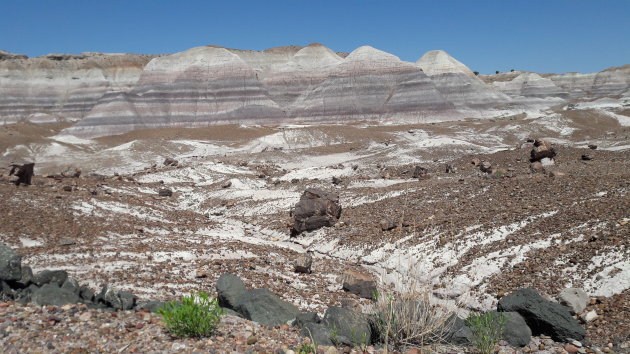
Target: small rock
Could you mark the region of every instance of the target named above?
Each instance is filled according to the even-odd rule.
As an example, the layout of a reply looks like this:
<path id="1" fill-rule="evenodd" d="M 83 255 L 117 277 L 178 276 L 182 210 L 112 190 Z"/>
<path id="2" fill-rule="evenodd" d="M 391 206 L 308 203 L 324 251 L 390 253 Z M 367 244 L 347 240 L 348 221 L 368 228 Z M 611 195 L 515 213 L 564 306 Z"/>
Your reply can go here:
<path id="1" fill-rule="evenodd" d="M 425 168 L 421 166 L 415 166 L 415 168 L 413 174 L 413 178 L 425 179 L 429 177 L 428 170 Z"/>
<path id="2" fill-rule="evenodd" d="M 448 173 L 454 173 L 456 172 L 456 168 L 452 165 L 451 164 L 447 164 L 445 168 L 445 172 Z"/>
<path id="3" fill-rule="evenodd" d="M 579 313 L 583 311 L 586 307 L 589 302 L 589 297 L 583 289 L 579 288 L 568 288 L 563 290 L 559 293 L 558 298 L 560 304 L 567 306 L 573 314 Z"/>
<path id="4" fill-rule="evenodd" d="M 89 312 L 84 312 L 79 316 L 79 320 L 85 322 L 89 321 L 92 317 L 92 313 L 88 311 Z"/>
<path id="5" fill-rule="evenodd" d="M 549 173 L 549 177 L 555 178 L 559 178 L 565 176 L 565 173 L 558 171 L 552 171 Z"/>
<path id="6" fill-rule="evenodd" d="M 479 166 L 481 162 L 480 159 L 476 158 L 474 158 L 471 160 L 471 164 L 473 164 L 475 166 Z"/>
<path id="7" fill-rule="evenodd" d="M 168 166 L 177 166 L 179 161 L 173 158 L 168 157 L 163 161 L 163 165 Z"/>
<path id="8" fill-rule="evenodd" d="M 67 192 L 71 192 L 73 189 L 74 188 L 70 185 L 65 185 L 64 187 L 63 185 L 63 190 Z"/>
<path id="9" fill-rule="evenodd" d="M 344 181 L 340 178 L 336 177 L 333 176 L 332 178 L 332 182 L 334 185 L 338 185 L 342 183 Z"/>
<path id="10" fill-rule="evenodd" d="M 492 165 L 491 163 L 487 161 L 483 161 L 479 166 L 479 168 L 482 172 L 487 173 L 491 173 L 492 171 Z"/>
<path id="11" fill-rule="evenodd" d="M 167 188 L 162 188 L 164 189 L 160 189 L 158 193 L 160 195 L 158 196 L 167 197 L 171 197 L 173 193 L 172 190 L 171 190 Z"/>
<path id="12" fill-rule="evenodd" d="M 398 226 L 397 225 L 393 220 L 385 218 L 382 218 L 380 222 L 380 226 L 382 231 L 389 231 L 394 229 Z"/>
<path id="13" fill-rule="evenodd" d="M 565 344 L 564 349 L 569 353 L 576 353 L 578 352 L 578 348 L 575 346 L 571 344 Z"/>
<path id="14" fill-rule="evenodd" d="M 351 270 L 346 270 L 342 275 L 342 286 L 343 290 L 344 290 L 364 298 L 373 299 L 377 291 L 377 286 L 376 282 L 374 278 L 371 274 L 359 272 Z"/>
<path id="15" fill-rule="evenodd" d="M 221 185 L 221 188 L 225 188 L 224 189 L 228 188 L 232 186 L 232 182 L 233 181 L 229 180 L 225 182 Z"/>
<path id="16" fill-rule="evenodd" d="M 247 343 L 248 345 L 252 345 L 256 343 L 258 340 L 257 336 L 253 335 L 251 336 L 247 339 Z"/>
<path id="17" fill-rule="evenodd" d="M 544 171 L 544 169 L 543 164 L 537 161 L 530 164 L 530 171 L 534 173 L 539 173 Z"/>
<path id="18" fill-rule="evenodd" d="M 311 255 L 307 254 L 300 254 L 296 259 L 294 263 L 294 271 L 298 273 L 303 273 L 310 274 L 313 261 Z"/>
<path id="19" fill-rule="evenodd" d="M 58 245 L 63 246 L 68 246 L 73 245 L 77 243 L 76 239 L 68 238 L 63 238 L 59 240 Z"/>
<path id="20" fill-rule="evenodd" d="M 586 324 L 595 320 L 599 317 L 596 311 L 594 310 L 592 310 L 582 315 L 581 318 Z"/>
<path id="21" fill-rule="evenodd" d="M 594 144 L 590 144 L 589 143 L 588 148 L 592 150 L 596 150 L 598 147 L 598 146 Z"/>
<path id="22" fill-rule="evenodd" d="M 582 156 L 581 154 L 581 160 L 585 161 L 589 161 L 593 159 L 592 158 L 591 156 L 587 154 L 583 154 Z"/>

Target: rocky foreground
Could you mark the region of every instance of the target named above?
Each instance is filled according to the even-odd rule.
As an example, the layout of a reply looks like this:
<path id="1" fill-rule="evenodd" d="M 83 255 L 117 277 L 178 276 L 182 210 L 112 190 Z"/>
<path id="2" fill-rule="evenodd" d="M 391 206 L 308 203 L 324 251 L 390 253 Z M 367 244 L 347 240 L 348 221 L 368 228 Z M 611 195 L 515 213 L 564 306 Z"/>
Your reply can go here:
<path id="1" fill-rule="evenodd" d="M 579 344 L 535 335 L 523 350 L 627 351 L 630 330 L 628 229 L 630 220 L 628 128 L 600 110 L 566 110 L 559 106 L 542 118 L 515 116 L 503 119 L 401 126 L 338 125 L 283 128 L 231 126 L 213 128 L 150 130 L 94 140 L 70 139 L 56 135 L 64 125 L 14 124 L 0 128 L 0 145 L 5 166 L 0 185 L 0 240 L 18 252 L 35 275 L 45 270 L 64 270 L 80 284 L 98 291 L 105 284 L 137 296 L 137 302 L 174 300 L 189 292 L 204 290 L 215 294 L 218 277 L 226 273 L 238 275 L 247 289 L 266 289 L 302 312 L 316 312 L 321 319 L 332 306 L 366 311 L 372 301 L 348 291 L 343 280 L 348 271 L 368 275 L 390 290 L 404 290 L 409 283 L 419 284 L 438 303 L 459 306 L 463 318 L 468 310 L 485 311 L 496 310 L 501 300 L 523 288 L 533 288 L 547 301 L 560 301 L 564 290 L 578 288 L 585 290 L 584 306 L 570 315 L 586 332 Z M 8 302 L 3 305 L 4 346 L 20 351 L 39 343 L 41 351 L 61 351 L 64 340 L 85 347 L 84 336 L 91 336 L 100 351 L 131 350 L 136 340 L 149 350 L 193 351 L 197 345 L 222 351 L 294 349 L 305 339 L 298 328 L 278 326 L 257 328 L 257 324 L 227 316 L 219 335 L 206 341 L 172 340 L 154 316 L 141 309 L 112 313 L 82 306 L 24 305 Z M 310 220 L 296 207 L 306 190 L 325 190 L 340 207 L 322 219 Z M 16 186 L 9 165 L 35 161 L 31 186 Z M 295 272 L 295 262 L 306 254 L 312 257 L 311 272 Z M 249 327 L 256 328 L 257 344 L 247 344 Z M 435 350 L 469 351 L 463 347 L 446 347 Z M 110 341 L 99 343 L 101 334 Z"/>

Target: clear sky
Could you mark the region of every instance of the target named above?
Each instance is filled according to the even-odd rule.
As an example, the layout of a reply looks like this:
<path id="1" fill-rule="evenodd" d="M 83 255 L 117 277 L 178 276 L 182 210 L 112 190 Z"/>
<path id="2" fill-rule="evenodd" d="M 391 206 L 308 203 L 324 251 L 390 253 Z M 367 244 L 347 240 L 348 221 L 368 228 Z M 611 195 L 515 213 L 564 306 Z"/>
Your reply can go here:
<path id="1" fill-rule="evenodd" d="M 398 1 L 339 0 L 335 1 L 309 0 L 276 1 L 272 0 L 243 1 L 181 0 L 176 1 L 152 0 L 0 0 L 0 49 L 35 56 L 51 53 L 79 53 L 85 51 L 151 53 L 171 53 L 202 45 L 213 44 L 232 48 L 260 50 L 282 45 L 306 45 L 312 42 L 319 42 L 334 50 L 349 52 L 362 45 L 369 45 L 396 55 L 406 61 L 415 61 L 428 50 L 443 49 L 475 71 L 485 73 L 514 69 L 540 72 L 599 71 L 609 67 L 630 64 L 630 0 L 504 0 L 498 1 L 468 0 Z"/>

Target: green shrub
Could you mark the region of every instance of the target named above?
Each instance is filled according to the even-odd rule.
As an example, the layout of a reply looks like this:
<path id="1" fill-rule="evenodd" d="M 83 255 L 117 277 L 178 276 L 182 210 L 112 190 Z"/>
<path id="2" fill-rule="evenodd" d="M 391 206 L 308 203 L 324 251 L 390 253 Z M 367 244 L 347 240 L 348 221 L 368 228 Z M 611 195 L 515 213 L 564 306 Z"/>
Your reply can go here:
<path id="1" fill-rule="evenodd" d="M 158 314 L 162 317 L 167 329 L 175 336 L 180 337 L 189 337 L 198 338 L 212 335 L 220 322 L 220 318 L 223 312 L 216 299 L 210 299 L 207 293 L 200 292 L 198 295 L 192 294 L 183 297 L 180 302 L 168 302 L 162 308 L 158 310 Z"/>
<path id="2" fill-rule="evenodd" d="M 472 343 L 484 354 L 493 353 L 495 347 L 502 338 L 506 320 L 503 313 L 486 313 L 484 314 L 472 314 L 467 318 L 466 323 L 470 328 L 472 332 Z"/>

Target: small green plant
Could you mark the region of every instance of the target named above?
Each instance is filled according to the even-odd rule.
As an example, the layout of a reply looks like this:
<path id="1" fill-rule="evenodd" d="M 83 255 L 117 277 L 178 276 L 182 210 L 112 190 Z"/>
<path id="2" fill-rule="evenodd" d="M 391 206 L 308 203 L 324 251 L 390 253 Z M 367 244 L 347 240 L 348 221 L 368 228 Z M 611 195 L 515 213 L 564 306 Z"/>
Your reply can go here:
<path id="1" fill-rule="evenodd" d="M 471 314 L 466 321 L 472 332 L 472 343 L 478 348 L 482 354 L 486 354 L 493 353 L 495 347 L 502 338 L 506 320 L 504 313 L 493 313 L 480 314 Z"/>
<path id="2" fill-rule="evenodd" d="M 314 340 L 311 333 L 310 329 L 307 328 L 307 329 L 309 333 L 309 338 L 302 343 L 301 346 L 296 349 L 296 353 L 299 354 L 316 354 L 318 350 L 318 346 L 316 342 Z"/>
<path id="3" fill-rule="evenodd" d="M 192 294 L 183 297 L 180 302 L 173 301 L 165 304 L 157 312 L 162 318 L 169 332 L 178 337 L 187 337 L 198 338 L 212 335 L 216 329 L 224 312 L 219 305 L 217 299 L 212 299 L 205 293 L 201 292 L 196 295 Z"/>

